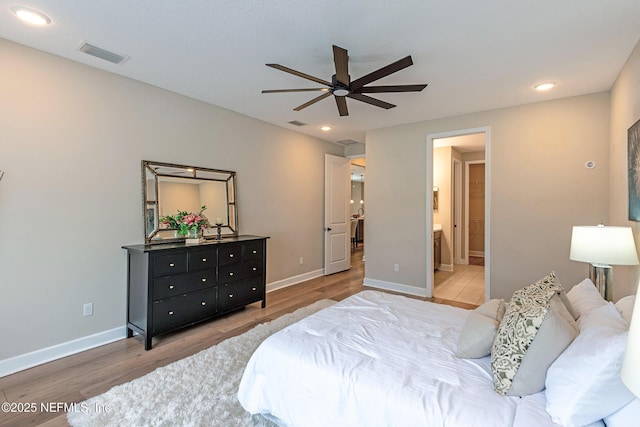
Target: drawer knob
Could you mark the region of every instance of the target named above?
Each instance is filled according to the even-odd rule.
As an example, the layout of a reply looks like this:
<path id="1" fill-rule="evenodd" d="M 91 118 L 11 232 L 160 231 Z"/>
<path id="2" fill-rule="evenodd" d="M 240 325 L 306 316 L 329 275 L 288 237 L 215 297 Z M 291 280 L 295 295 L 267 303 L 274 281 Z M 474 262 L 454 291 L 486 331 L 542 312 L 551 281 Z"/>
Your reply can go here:
<path id="1" fill-rule="evenodd" d="M 255 271 L 257 270 L 257 267 L 253 267 L 252 270 Z"/>
<path id="2" fill-rule="evenodd" d="M 253 250 L 253 252 L 252 250 L 253 254 L 257 254 L 257 250 Z"/>
<path id="3" fill-rule="evenodd" d="M 176 265 L 174 263 L 170 263 L 169 266 L 169 267 L 173 267 Z"/>
<path id="4" fill-rule="evenodd" d="M 173 311 L 169 311 L 168 313 L 169 315 L 173 315 L 175 313 Z"/>
<path id="5" fill-rule="evenodd" d="M 202 262 L 207 262 L 207 258 L 202 258 Z"/>
<path id="6" fill-rule="evenodd" d="M 256 291 L 258 289 L 256 287 L 252 287 L 252 291 Z"/>
<path id="7" fill-rule="evenodd" d="M 231 259 L 232 258 L 234 257 L 234 254 L 231 254 L 229 255 Z"/>
<path id="8" fill-rule="evenodd" d="M 202 301 L 201 304 L 202 306 L 206 306 L 206 302 L 204 301 Z"/>
<path id="9" fill-rule="evenodd" d="M 233 294 L 229 294 L 229 298 L 233 298 L 234 295 Z"/>
<path id="10" fill-rule="evenodd" d="M 206 282 L 208 280 L 206 278 L 202 278 L 201 280 L 202 282 Z"/>
<path id="11" fill-rule="evenodd" d="M 233 276 L 234 274 L 235 273 L 231 272 L 230 271 L 229 276 Z"/>
<path id="12" fill-rule="evenodd" d="M 174 289 L 174 285 L 169 285 L 169 287 L 168 285 L 169 289 Z"/>

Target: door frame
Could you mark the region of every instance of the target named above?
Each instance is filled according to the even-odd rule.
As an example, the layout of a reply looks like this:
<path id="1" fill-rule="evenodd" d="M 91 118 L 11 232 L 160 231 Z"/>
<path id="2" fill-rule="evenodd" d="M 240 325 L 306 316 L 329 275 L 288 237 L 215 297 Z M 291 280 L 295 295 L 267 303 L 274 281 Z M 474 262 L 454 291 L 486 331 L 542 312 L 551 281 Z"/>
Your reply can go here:
<path id="1" fill-rule="evenodd" d="M 433 161 L 434 139 L 462 136 L 471 134 L 484 133 L 485 137 L 485 261 L 485 301 L 490 300 L 491 278 L 490 238 L 491 174 L 491 126 L 480 127 L 435 133 L 426 134 L 426 187 L 427 191 L 426 204 L 426 258 L 425 262 L 426 270 L 426 293 L 427 297 L 433 297 L 433 290 L 434 278 L 432 249 L 433 245 L 433 199 L 430 195 L 433 187 Z"/>
<path id="2" fill-rule="evenodd" d="M 470 197 L 469 190 L 470 185 L 469 172 L 469 165 L 474 164 L 485 164 L 485 176 L 487 167 L 485 160 L 470 160 L 465 162 L 465 231 L 464 235 L 465 241 L 465 257 L 468 261 L 470 255 L 469 246 L 470 231 L 469 204 Z M 485 181 L 485 214 L 486 212 L 486 190 L 487 186 Z M 485 229 L 486 227 L 487 221 L 485 217 Z M 485 238 L 485 245 L 486 243 L 486 236 Z"/>
<path id="3" fill-rule="evenodd" d="M 462 201 L 463 191 L 463 184 L 462 161 L 453 157 L 453 200 L 453 211 L 452 209 L 453 219 L 452 223 L 454 235 L 453 242 L 454 247 L 453 254 L 454 259 L 453 264 L 467 264 L 467 258 L 463 252 L 463 213 L 463 205 Z"/>

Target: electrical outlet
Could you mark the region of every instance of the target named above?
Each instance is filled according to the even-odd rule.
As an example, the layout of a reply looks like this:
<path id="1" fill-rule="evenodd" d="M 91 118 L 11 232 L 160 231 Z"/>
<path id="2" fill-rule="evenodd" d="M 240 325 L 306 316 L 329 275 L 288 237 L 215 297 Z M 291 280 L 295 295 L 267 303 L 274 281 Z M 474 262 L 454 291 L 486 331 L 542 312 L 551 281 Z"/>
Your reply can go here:
<path id="1" fill-rule="evenodd" d="M 92 316 L 93 314 L 93 303 L 87 303 L 83 305 L 83 316 Z"/>
<path id="2" fill-rule="evenodd" d="M 303 265 L 304 263 L 304 258 L 302 257 L 300 257 L 299 262 L 300 265 Z"/>
<path id="3" fill-rule="evenodd" d="M 399 272 L 399 264 L 394 264 L 393 268 L 394 272 Z"/>

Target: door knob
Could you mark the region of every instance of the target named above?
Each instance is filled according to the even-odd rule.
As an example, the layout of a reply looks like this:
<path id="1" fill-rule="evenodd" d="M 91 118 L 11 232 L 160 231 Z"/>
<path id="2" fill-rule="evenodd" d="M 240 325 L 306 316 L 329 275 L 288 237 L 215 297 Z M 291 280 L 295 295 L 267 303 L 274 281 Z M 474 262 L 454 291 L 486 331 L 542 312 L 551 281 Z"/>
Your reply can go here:
<path id="1" fill-rule="evenodd" d="M 330 231 L 333 229 L 329 227 L 328 228 L 327 226 L 326 231 Z"/>

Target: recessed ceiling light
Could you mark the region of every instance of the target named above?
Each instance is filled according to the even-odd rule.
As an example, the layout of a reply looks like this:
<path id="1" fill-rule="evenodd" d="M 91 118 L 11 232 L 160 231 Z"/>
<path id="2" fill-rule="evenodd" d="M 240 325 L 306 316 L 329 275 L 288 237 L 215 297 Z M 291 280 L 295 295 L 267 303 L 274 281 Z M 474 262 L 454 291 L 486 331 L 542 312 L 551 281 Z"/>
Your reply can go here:
<path id="1" fill-rule="evenodd" d="M 533 88 L 537 91 L 547 91 L 551 89 L 555 86 L 555 83 L 551 82 L 545 82 L 534 85 Z"/>
<path id="2" fill-rule="evenodd" d="M 10 9 L 20 19 L 24 22 L 32 25 L 41 26 L 47 25 L 51 23 L 51 19 L 44 14 L 35 10 L 31 9 L 21 6 L 15 6 Z"/>
<path id="3" fill-rule="evenodd" d="M 332 128 L 330 126 L 324 125 L 326 126 L 322 126 L 321 129 L 321 130 L 326 132 L 331 130 Z"/>

